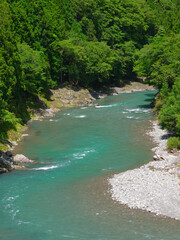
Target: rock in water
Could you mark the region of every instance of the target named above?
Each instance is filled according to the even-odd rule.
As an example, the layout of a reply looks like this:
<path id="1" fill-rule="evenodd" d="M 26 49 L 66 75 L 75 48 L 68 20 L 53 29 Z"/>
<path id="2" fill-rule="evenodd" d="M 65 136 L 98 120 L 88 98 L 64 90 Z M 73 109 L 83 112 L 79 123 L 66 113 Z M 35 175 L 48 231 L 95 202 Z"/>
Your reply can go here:
<path id="1" fill-rule="evenodd" d="M 14 157 L 14 162 L 17 163 L 33 163 L 34 161 L 29 159 L 25 156 L 22 154 L 16 154 Z"/>
<path id="2" fill-rule="evenodd" d="M 13 170 L 14 169 L 27 169 L 21 164 L 25 164 L 32 163 L 35 162 L 29 159 L 23 155 L 22 154 L 18 154 L 13 157 L 12 153 L 9 151 L 5 152 L 0 152 L 0 173 L 7 173 Z M 19 164 L 21 165 L 18 165 Z"/>
<path id="3" fill-rule="evenodd" d="M 4 154 L 4 152 L 0 152 L 0 173 L 4 173 L 9 172 L 13 170 L 13 165 L 14 161 L 12 153 L 9 151 L 5 152 Z"/>

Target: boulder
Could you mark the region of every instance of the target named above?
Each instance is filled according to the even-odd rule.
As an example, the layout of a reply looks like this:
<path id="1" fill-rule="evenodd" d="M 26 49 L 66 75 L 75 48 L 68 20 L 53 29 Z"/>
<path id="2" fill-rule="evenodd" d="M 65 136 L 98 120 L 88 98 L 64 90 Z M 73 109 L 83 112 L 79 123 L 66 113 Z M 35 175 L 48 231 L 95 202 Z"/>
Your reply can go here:
<path id="1" fill-rule="evenodd" d="M 158 161 L 159 159 L 157 155 L 154 155 L 153 158 L 153 160 Z"/>
<path id="2" fill-rule="evenodd" d="M 6 173 L 10 172 L 14 169 L 27 169 L 21 164 L 26 164 L 35 162 L 33 161 L 28 159 L 28 158 L 21 154 L 18 154 L 13 157 L 12 153 L 9 151 L 5 152 L 0 152 L 0 173 Z M 19 164 L 21 165 L 18 165 Z"/>
<path id="3" fill-rule="evenodd" d="M 22 154 L 16 154 L 14 157 L 14 162 L 17 163 L 33 163 L 34 161 L 29 159 L 25 156 Z"/>
<path id="4" fill-rule="evenodd" d="M 9 151 L 5 152 L 0 152 L 0 173 L 4 173 L 9 172 L 13 170 L 13 165 L 14 161 L 12 153 Z"/>
<path id="5" fill-rule="evenodd" d="M 6 169 L 8 168 L 1 168 L 0 166 L 0 174 L 3 173 L 7 173 L 10 172 Z"/>
<path id="6" fill-rule="evenodd" d="M 163 156 L 159 155 L 154 155 L 153 158 L 156 162 L 157 161 L 165 160 Z"/>

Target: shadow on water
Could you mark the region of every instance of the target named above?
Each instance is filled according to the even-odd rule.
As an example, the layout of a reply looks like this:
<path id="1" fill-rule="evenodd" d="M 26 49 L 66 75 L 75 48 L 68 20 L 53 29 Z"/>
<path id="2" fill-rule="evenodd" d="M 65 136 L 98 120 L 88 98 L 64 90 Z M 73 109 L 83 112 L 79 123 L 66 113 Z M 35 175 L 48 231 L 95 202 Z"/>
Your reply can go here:
<path id="1" fill-rule="evenodd" d="M 148 102 L 148 104 L 143 104 L 137 106 L 140 108 L 153 108 L 154 104 L 154 102 L 153 102 L 155 98 L 156 94 L 156 92 L 152 92 L 154 93 L 145 93 L 144 95 L 148 97 L 149 98 L 144 99 L 144 102 Z"/>
<path id="2" fill-rule="evenodd" d="M 148 97 L 154 98 L 158 92 L 159 91 L 152 91 L 154 92 L 150 92 L 143 94 Z"/>
<path id="3" fill-rule="evenodd" d="M 151 103 L 149 104 L 138 105 L 138 108 L 147 109 L 154 107 L 152 105 L 152 103 Z"/>

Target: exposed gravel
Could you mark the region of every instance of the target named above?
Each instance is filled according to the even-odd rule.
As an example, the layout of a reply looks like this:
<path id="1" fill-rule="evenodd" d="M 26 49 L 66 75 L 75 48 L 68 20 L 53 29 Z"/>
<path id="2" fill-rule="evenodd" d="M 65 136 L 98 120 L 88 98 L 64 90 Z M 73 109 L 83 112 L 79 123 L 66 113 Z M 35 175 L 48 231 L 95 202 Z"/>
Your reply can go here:
<path id="1" fill-rule="evenodd" d="M 153 124 L 153 130 L 147 134 L 152 136 L 157 145 L 153 150 L 155 153 L 154 159 L 158 159 L 160 161 L 152 161 L 145 165 L 137 169 L 131 170 L 116 175 L 112 178 L 108 180 L 111 185 L 111 190 L 110 190 L 113 199 L 127 205 L 132 208 L 137 208 L 148 211 L 152 212 L 159 215 L 159 214 L 178 219 L 180 220 L 180 190 L 179 183 L 180 169 L 178 166 L 180 163 L 180 152 L 173 153 L 169 153 L 166 149 L 167 139 L 169 137 L 169 133 L 166 131 L 161 129 L 156 120 Z"/>

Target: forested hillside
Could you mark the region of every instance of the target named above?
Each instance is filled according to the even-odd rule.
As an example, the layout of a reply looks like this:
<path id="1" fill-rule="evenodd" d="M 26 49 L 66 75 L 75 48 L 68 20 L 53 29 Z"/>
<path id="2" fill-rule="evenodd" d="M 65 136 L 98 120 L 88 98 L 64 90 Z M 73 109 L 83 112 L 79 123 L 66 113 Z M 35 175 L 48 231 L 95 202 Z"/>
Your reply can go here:
<path id="1" fill-rule="evenodd" d="M 93 88 L 120 84 L 127 79 L 133 79 L 137 77 L 146 77 L 147 81 L 158 87 L 160 91 L 156 107 L 160 112 L 159 118 L 162 125 L 176 132 L 177 136 L 180 136 L 180 81 L 178 77 L 179 69 L 179 44 L 180 40 L 179 33 L 179 2 L 174 0 L 62 0 L 0 0 L 0 139 L 4 139 L 8 130 L 14 127 L 16 123 L 24 123 L 28 118 L 28 108 L 33 108 L 37 94 L 47 98 L 49 89 L 66 83 Z"/>
<path id="2" fill-rule="evenodd" d="M 149 43 L 144 46 L 140 51 L 136 52 L 136 60 L 134 64 L 134 70 L 138 76 L 145 76 L 150 83 L 156 86 L 160 91 L 156 99 L 156 104 L 155 108 L 159 113 L 159 120 L 162 127 L 170 130 L 174 133 L 175 137 L 169 138 L 168 143 L 168 147 L 171 149 L 176 148 L 180 148 L 180 2 L 171 0 L 151 1 L 149 0 L 148 3 L 152 8 L 157 17 L 157 22 L 159 26 L 157 34 L 153 37 Z"/>

